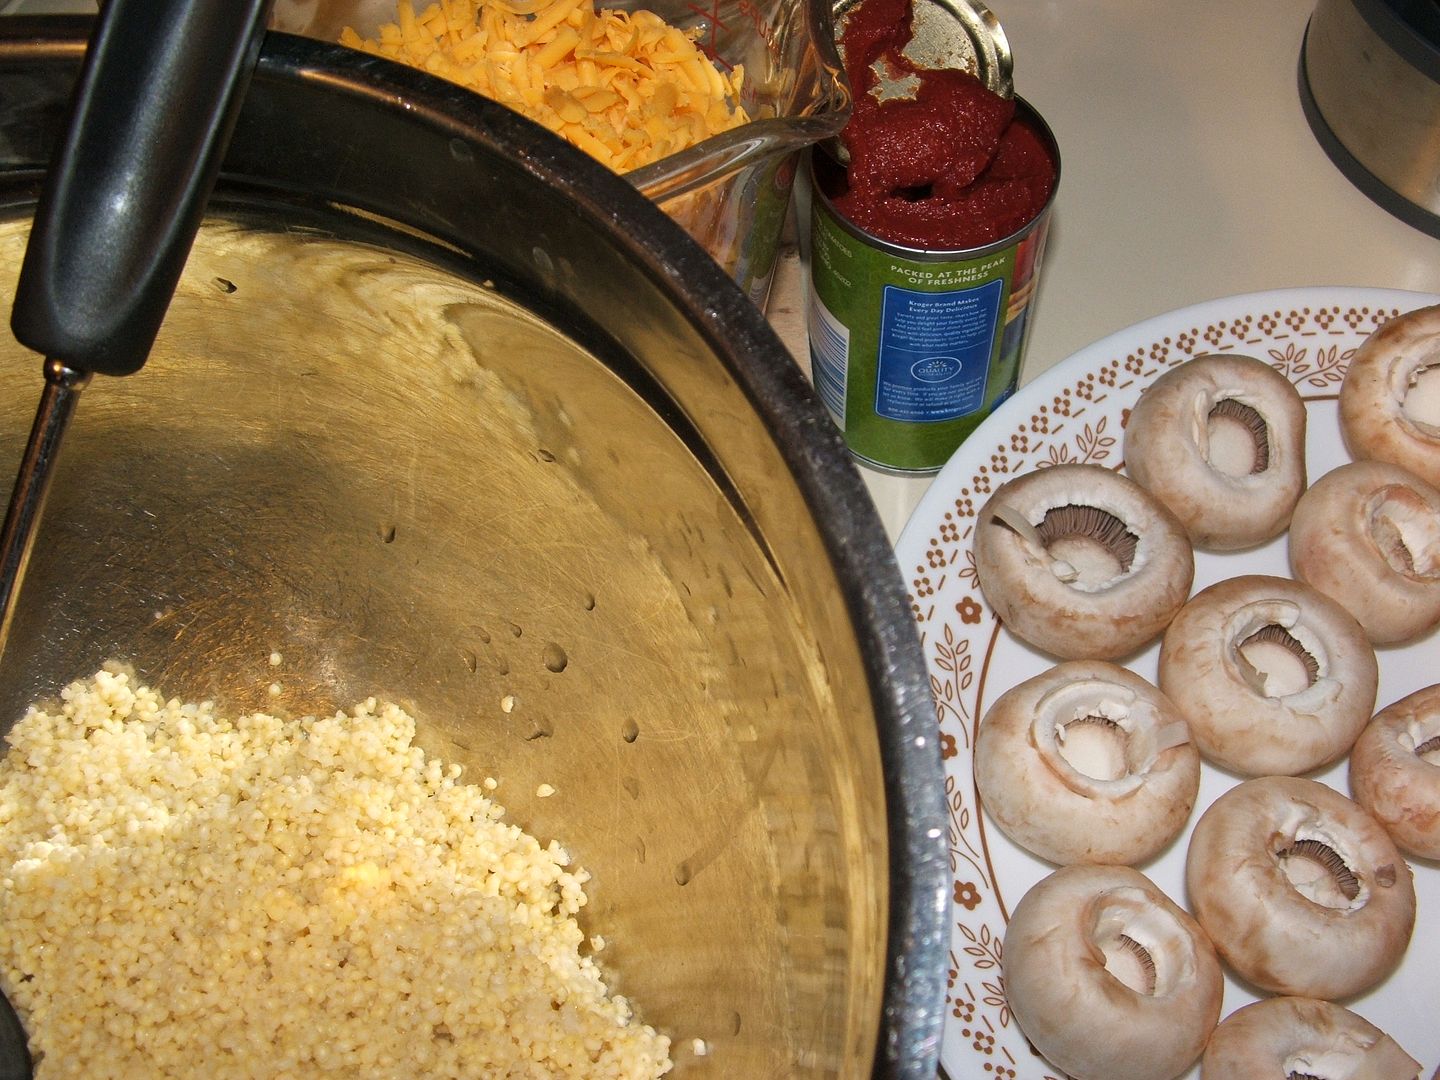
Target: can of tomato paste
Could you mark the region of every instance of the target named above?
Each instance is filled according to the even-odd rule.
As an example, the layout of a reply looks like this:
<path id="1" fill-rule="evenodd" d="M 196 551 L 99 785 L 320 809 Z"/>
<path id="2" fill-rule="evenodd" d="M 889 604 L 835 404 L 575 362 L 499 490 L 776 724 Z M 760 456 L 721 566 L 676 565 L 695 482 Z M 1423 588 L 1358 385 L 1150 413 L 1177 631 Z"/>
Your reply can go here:
<path id="1" fill-rule="evenodd" d="M 872 466 L 898 473 L 934 473 L 942 467 L 959 444 L 1017 385 L 1059 172 L 1059 149 L 1047 124 L 1024 100 L 995 93 L 972 72 L 928 69 L 906 73 L 904 57 L 889 56 L 911 40 L 904 20 L 914 0 L 865 0 L 852 11 L 841 46 L 857 104 L 843 137 L 849 160 L 843 163 L 825 147 L 812 148 L 806 160 L 811 196 L 807 325 L 813 382 L 856 458 Z M 871 61 L 882 54 L 876 68 L 913 83 L 898 100 L 874 93 Z"/>

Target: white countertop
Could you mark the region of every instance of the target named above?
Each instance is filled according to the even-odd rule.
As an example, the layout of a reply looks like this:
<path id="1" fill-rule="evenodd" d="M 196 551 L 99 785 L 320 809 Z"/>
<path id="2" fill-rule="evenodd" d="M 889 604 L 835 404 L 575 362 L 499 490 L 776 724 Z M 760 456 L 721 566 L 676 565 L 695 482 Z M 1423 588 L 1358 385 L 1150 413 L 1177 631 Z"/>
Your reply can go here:
<path id="1" fill-rule="evenodd" d="M 1301 111 L 1297 72 L 1301 43 L 1313 0 L 1211 0 L 1203 5 L 1174 0 L 990 0 L 1014 51 L 1016 91 L 1042 114 L 1059 140 L 1062 172 L 1022 378 L 1026 381 L 1095 340 L 1149 317 L 1214 297 L 1293 286 L 1340 285 L 1390 287 L 1440 293 L 1440 241 L 1393 218 L 1350 184 L 1323 153 Z M 805 270 L 792 252 L 778 272 L 769 307 L 772 322 L 807 370 L 803 301 Z M 896 478 L 864 468 L 865 479 L 892 539 L 896 538 L 931 478 Z"/>

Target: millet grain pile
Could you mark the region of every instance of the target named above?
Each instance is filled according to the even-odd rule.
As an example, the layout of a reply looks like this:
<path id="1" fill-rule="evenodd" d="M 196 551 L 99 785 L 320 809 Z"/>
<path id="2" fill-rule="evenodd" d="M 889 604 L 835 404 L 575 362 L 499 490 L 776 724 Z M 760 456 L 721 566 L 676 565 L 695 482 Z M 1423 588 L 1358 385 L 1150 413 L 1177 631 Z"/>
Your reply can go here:
<path id="1" fill-rule="evenodd" d="M 655 1078 L 670 1070 L 668 1039 L 634 1020 L 625 998 L 609 995 L 575 919 L 587 877 L 553 841 L 546 846 L 502 819 L 502 809 L 414 745 L 415 722 L 397 706 L 368 701 L 335 717 L 286 720 L 260 714 L 225 720 L 209 705 L 166 701 L 120 672 L 104 671 L 65 690 L 58 708 L 33 708 L 10 731 L 0 781 L 0 986 L 19 1010 L 38 1060 L 37 1080 L 108 1077 L 304 1080 L 311 1078 Z"/>

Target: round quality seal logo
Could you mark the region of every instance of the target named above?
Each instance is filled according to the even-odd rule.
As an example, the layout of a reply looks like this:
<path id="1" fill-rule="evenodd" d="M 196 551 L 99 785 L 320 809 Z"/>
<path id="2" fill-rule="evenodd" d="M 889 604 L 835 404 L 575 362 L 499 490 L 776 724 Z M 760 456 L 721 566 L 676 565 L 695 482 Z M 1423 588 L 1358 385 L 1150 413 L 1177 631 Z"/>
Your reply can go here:
<path id="1" fill-rule="evenodd" d="M 959 359 L 947 356 L 932 356 L 919 361 L 910 368 L 911 376 L 918 382 L 929 384 L 939 384 L 949 381 L 960 374 L 962 365 Z"/>

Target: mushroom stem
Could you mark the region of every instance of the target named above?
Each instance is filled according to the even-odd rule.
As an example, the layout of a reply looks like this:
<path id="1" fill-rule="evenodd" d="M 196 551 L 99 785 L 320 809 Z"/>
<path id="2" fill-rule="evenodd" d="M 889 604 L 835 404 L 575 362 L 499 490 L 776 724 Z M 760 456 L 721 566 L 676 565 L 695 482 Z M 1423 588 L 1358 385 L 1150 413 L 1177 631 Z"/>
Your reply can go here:
<path id="1" fill-rule="evenodd" d="M 1154 729 L 1152 743 L 1150 749 L 1152 754 L 1156 756 L 1173 747 L 1184 745 L 1191 742 L 1191 738 L 1188 725 L 1181 720 L 1177 720 Z"/>
<path id="2" fill-rule="evenodd" d="M 1037 530 L 1019 510 L 1009 504 L 995 500 L 990 505 L 995 519 L 1013 531 L 1028 543 L 1037 549 L 1044 550 L 1045 545 Z"/>
<path id="3" fill-rule="evenodd" d="M 1048 560 L 1051 572 L 1060 582 L 1069 583 L 1076 581 L 1080 576 L 1080 571 L 1072 563 L 1056 557 L 1051 549 L 1052 539 L 1045 536 L 1019 510 L 1005 503 L 997 502 L 993 504 L 993 516 L 1000 523 L 1013 531 Z"/>

